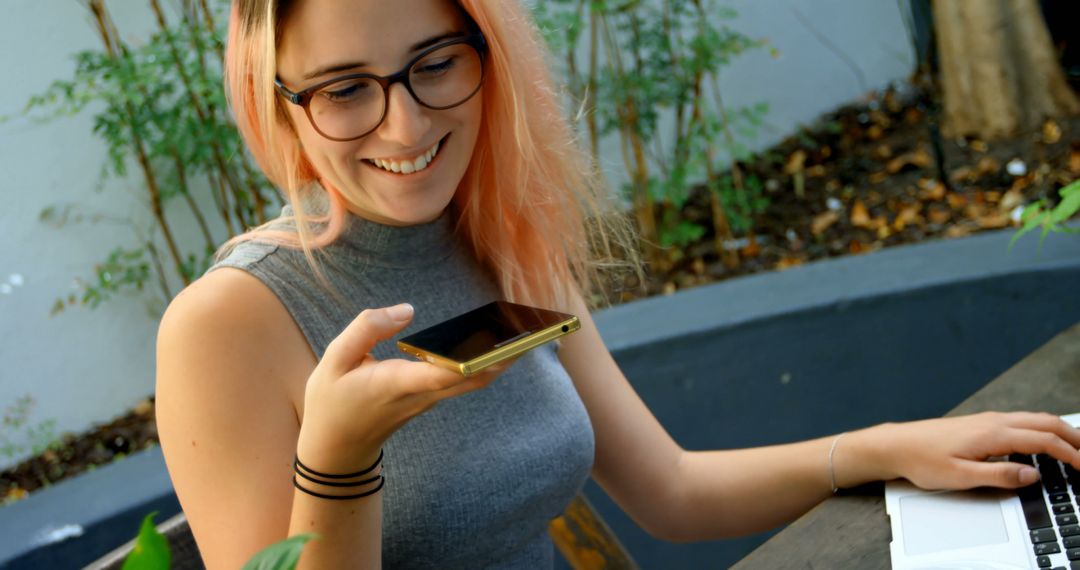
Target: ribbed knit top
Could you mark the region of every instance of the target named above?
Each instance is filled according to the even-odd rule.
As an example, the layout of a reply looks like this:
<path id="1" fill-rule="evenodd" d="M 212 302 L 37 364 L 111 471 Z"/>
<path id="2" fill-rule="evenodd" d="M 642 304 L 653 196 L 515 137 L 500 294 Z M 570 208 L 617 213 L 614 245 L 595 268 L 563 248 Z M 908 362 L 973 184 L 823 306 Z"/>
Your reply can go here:
<path id="1" fill-rule="evenodd" d="M 398 429 L 385 444 L 384 474 L 383 565 L 388 568 L 551 568 L 554 550 L 547 533 L 549 520 L 559 515 L 584 485 L 594 459 L 594 436 L 586 410 L 551 343 L 525 354 L 488 387 L 443 401 Z M 303 332 L 314 354 L 321 358 L 328 344 L 364 309 L 409 302 L 416 308 L 413 323 L 392 339 L 378 344 L 372 353 L 379 359 L 405 358 L 395 346 L 396 339 L 502 297 L 496 283 L 455 235 L 453 215 L 448 210 L 432 223 L 403 227 L 383 225 L 349 214 L 344 235 L 325 249 L 330 259 L 322 265 L 329 281 L 344 295 L 344 305 L 323 289 L 300 251 L 259 242 L 243 243 L 207 271 L 226 266 L 248 271 L 273 291 Z M 293 214 L 286 205 L 282 217 Z"/>

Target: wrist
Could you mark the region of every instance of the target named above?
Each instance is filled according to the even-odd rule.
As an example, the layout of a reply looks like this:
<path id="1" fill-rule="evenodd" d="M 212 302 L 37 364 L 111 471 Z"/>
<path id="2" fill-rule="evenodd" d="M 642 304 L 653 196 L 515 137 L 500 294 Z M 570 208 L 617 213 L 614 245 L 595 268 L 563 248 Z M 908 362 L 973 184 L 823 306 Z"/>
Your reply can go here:
<path id="1" fill-rule="evenodd" d="M 833 470 L 836 486 L 840 488 L 849 488 L 875 481 L 896 479 L 891 460 L 891 455 L 885 442 L 889 440 L 885 434 L 890 430 L 890 424 L 882 424 L 876 426 L 846 433 L 837 443 L 833 456 Z"/>
<path id="2" fill-rule="evenodd" d="M 309 468 L 320 472 L 334 474 L 354 473 L 366 469 L 375 463 L 379 457 L 382 450 L 381 444 L 368 445 L 358 444 L 347 445 L 336 441 L 332 438 L 320 436 L 311 432 L 305 433 L 302 428 L 297 444 L 296 453 L 297 459 Z"/>

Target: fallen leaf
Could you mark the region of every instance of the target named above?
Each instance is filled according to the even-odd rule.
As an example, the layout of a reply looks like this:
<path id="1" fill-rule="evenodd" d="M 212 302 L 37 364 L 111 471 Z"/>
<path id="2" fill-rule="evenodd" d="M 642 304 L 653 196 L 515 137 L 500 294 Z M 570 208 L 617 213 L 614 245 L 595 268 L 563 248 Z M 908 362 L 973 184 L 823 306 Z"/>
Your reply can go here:
<path id="1" fill-rule="evenodd" d="M 944 233 L 945 236 L 950 238 L 963 237 L 971 234 L 971 230 L 965 226 L 955 225 L 948 228 Z"/>
<path id="2" fill-rule="evenodd" d="M 921 189 L 919 196 L 920 199 L 928 201 L 940 201 L 945 197 L 946 191 L 945 185 L 939 181 L 932 179 L 923 178 L 918 182 Z"/>
<path id="3" fill-rule="evenodd" d="M 1075 175 L 1080 175 L 1080 147 L 1075 145 L 1071 147 L 1068 163 L 1068 167 L 1070 172 Z"/>
<path id="4" fill-rule="evenodd" d="M 966 181 L 970 181 L 974 180 L 973 171 L 969 166 L 962 166 L 953 170 L 950 174 L 950 179 L 956 182 Z"/>
<path id="5" fill-rule="evenodd" d="M 999 209 L 1003 211 L 1010 211 L 1024 202 L 1024 197 L 1022 192 L 1018 189 L 1013 188 L 1007 191 L 1001 198 L 999 204 Z"/>
<path id="6" fill-rule="evenodd" d="M 983 195 L 984 200 L 988 203 L 995 204 L 999 202 L 1001 198 L 1002 193 L 998 191 L 986 191 Z"/>
<path id="7" fill-rule="evenodd" d="M 1030 186 L 1033 180 L 1034 175 L 1030 174 L 1026 176 L 1014 178 L 1012 185 L 1010 187 L 1010 191 L 1021 191 L 1025 189 Z"/>
<path id="8" fill-rule="evenodd" d="M 887 179 L 889 175 L 889 173 L 882 171 L 871 173 L 868 177 L 869 182 L 873 184 L 879 184 Z"/>
<path id="9" fill-rule="evenodd" d="M 1000 162 L 990 156 L 983 156 L 978 161 L 975 168 L 979 176 L 999 172 L 1001 168 Z"/>
<path id="10" fill-rule="evenodd" d="M 779 270 L 787 269 L 791 267 L 797 266 L 803 264 L 803 260 L 793 256 L 784 256 L 777 262 L 776 267 Z"/>
<path id="11" fill-rule="evenodd" d="M 892 174 L 899 172 L 908 166 L 914 166 L 920 168 L 926 168 L 932 164 L 932 158 L 924 148 L 920 147 L 914 151 L 905 153 L 890 160 L 886 165 L 886 171 Z"/>
<path id="12" fill-rule="evenodd" d="M 750 234 L 749 236 L 747 245 L 740 249 L 741 256 L 745 258 L 750 258 L 758 256 L 761 250 L 754 234 Z"/>
<path id="13" fill-rule="evenodd" d="M 29 494 L 28 492 L 20 487 L 16 486 L 8 490 L 3 498 L 2 503 L 4 504 L 21 500 L 26 498 Z"/>
<path id="14" fill-rule="evenodd" d="M 921 225 L 924 221 L 923 217 L 919 214 L 922 208 L 922 203 L 915 203 L 904 207 L 901 209 L 893 223 L 893 228 L 898 232 L 908 225 Z"/>
<path id="15" fill-rule="evenodd" d="M 1051 119 L 1047 119 L 1042 126 L 1042 141 L 1046 144 L 1053 144 L 1058 142 L 1061 138 L 1062 133 L 1061 128 L 1056 122 Z"/>
<path id="16" fill-rule="evenodd" d="M 662 288 L 662 295 L 673 295 L 676 291 L 676 286 L 674 282 L 669 281 L 664 284 Z"/>
<path id="17" fill-rule="evenodd" d="M 821 165 L 815 165 L 806 169 L 806 175 L 810 177 L 820 177 L 826 175 L 826 170 L 825 166 Z"/>
<path id="18" fill-rule="evenodd" d="M 880 221 L 881 223 L 877 228 L 877 238 L 883 240 L 892 235 L 892 231 L 887 222 L 884 218 L 877 218 L 874 222 Z"/>
<path id="19" fill-rule="evenodd" d="M 969 147 L 978 152 L 983 153 L 987 151 L 988 147 L 987 143 L 978 139 L 976 139 L 969 142 Z"/>
<path id="20" fill-rule="evenodd" d="M 856 239 L 850 242 L 848 249 L 849 253 L 853 254 L 857 254 L 865 252 L 871 249 L 860 241 Z"/>
<path id="21" fill-rule="evenodd" d="M 873 151 L 873 155 L 877 158 L 883 160 L 892 157 L 893 153 L 892 149 L 889 145 L 885 144 L 880 144 L 875 147 Z"/>
<path id="22" fill-rule="evenodd" d="M 803 170 L 807 156 L 806 152 L 800 148 L 790 155 L 784 167 L 784 172 L 789 175 L 792 175 Z"/>
<path id="23" fill-rule="evenodd" d="M 875 124 L 870 126 L 866 131 L 866 136 L 871 140 L 877 140 L 881 138 L 884 134 L 884 129 L 880 126 Z"/>
<path id="24" fill-rule="evenodd" d="M 700 275 L 704 274 L 705 270 L 705 265 L 704 260 L 700 257 L 695 257 L 691 263 L 691 269 L 695 274 Z"/>
<path id="25" fill-rule="evenodd" d="M 838 212 L 830 210 L 816 216 L 812 221 L 811 230 L 814 235 L 820 235 L 839 220 L 840 216 Z"/>
<path id="26" fill-rule="evenodd" d="M 937 207 L 931 207 L 927 213 L 928 220 L 933 224 L 942 225 L 946 224 L 952 218 L 952 212 L 948 209 L 939 206 Z"/>
<path id="27" fill-rule="evenodd" d="M 991 213 L 993 214 L 986 215 L 976 218 L 976 223 L 983 229 L 994 229 L 1006 227 L 1011 224 L 1011 220 L 1009 214 L 997 213 Z"/>
<path id="28" fill-rule="evenodd" d="M 868 229 L 871 227 L 871 220 L 867 209 L 861 200 L 856 200 L 852 207 L 850 218 L 850 222 L 853 226 Z"/>
<path id="29" fill-rule="evenodd" d="M 964 208 L 964 213 L 965 217 L 975 220 L 986 215 L 986 206 L 977 202 L 969 202 Z"/>
<path id="30" fill-rule="evenodd" d="M 133 410 L 137 415 L 147 416 L 154 412 L 154 404 L 148 399 L 144 399 L 135 406 Z"/>

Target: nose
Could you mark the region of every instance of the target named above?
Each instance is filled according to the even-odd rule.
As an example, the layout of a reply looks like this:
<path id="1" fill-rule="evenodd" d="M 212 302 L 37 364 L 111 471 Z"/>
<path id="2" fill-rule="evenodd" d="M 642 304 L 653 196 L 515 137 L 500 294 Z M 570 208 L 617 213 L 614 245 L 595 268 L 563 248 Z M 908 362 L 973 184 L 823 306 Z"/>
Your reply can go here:
<path id="1" fill-rule="evenodd" d="M 424 137 L 430 128 L 431 121 L 426 108 L 420 105 L 409 92 L 405 85 L 401 83 L 395 83 L 389 87 L 386 115 L 379 129 L 382 138 L 405 147 L 412 147 L 424 142 Z"/>

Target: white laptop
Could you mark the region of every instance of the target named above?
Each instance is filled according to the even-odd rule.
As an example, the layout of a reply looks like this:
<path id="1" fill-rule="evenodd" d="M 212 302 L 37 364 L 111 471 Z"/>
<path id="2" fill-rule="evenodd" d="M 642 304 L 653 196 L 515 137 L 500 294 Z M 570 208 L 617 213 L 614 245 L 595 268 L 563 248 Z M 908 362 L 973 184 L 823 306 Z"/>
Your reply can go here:
<path id="1" fill-rule="evenodd" d="M 1040 456 L 1023 456 L 1041 470 L 1042 480 L 1022 491 L 981 489 L 967 492 L 924 491 L 903 480 L 886 483 L 885 493 L 886 511 L 890 518 L 892 530 L 891 557 L 893 570 L 995 570 L 1080 569 L 1080 528 L 1078 524 L 1080 480 L 1074 472 L 1052 458 Z M 1080 427 L 1080 413 L 1062 417 L 1071 424 Z"/>

